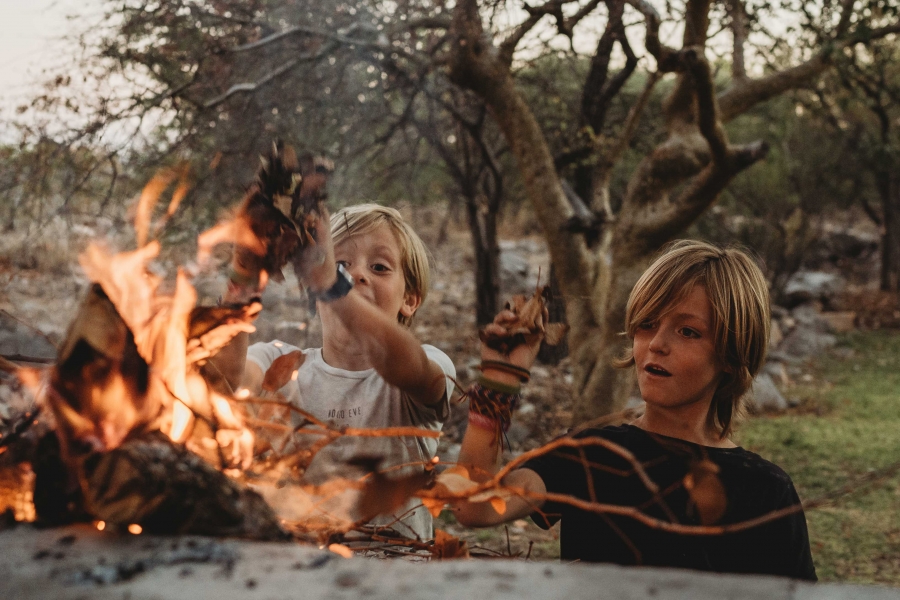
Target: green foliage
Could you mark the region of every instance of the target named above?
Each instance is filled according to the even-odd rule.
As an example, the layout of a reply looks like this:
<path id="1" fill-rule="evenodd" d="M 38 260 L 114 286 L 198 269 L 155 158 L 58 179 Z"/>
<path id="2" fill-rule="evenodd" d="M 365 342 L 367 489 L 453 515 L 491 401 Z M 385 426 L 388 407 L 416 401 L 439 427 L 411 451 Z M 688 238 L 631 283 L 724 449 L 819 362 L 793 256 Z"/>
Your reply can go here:
<path id="1" fill-rule="evenodd" d="M 855 485 L 860 477 L 900 460 L 900 414 L 897 410 L 897 391 L 900 385 L 900 336 L 887 332 L 857 332 L 842 339 L 843 351 L 838 355 L 825 356 L 812 370 L 820 383 L 794 387 L 788 392 L 802 400 L 799 412 L 783 416 L 753 419 L 740 428 L 739 443 L 781 466 L 791 475 L 802 498 L 806 501 L 831 494 L 849 485 L 851 494 L 841 496 L 828 506 L 811 510 L 807 514 L 814 559 L 820 579 L 900 585 L 900 474 L 871 485 Z"/>

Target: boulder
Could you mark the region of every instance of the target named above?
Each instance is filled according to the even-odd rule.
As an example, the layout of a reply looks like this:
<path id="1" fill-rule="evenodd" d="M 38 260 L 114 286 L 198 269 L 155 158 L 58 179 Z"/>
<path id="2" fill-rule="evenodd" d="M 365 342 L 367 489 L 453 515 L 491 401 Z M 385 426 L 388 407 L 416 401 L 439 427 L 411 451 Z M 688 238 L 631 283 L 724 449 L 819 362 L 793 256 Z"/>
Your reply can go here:
<path id="1" fill-rule="evenodd" d="M 798 271 L 789 278 L 785 286 L 783 294 L 787 305 L 792 307 L 812 301 L 828 302 L 832 297 L 844 287 L 845 283 L 840 276 L 830 273 L 819 271 Z"/>
<path id="2" fill-rule="evenodd" d="M 833 333 L 833 329 L 829 320 L 823 317 L 817 304 L 811 302 L 795 307 L 788 316 L 784 317 L 781 321 L 783 329 L 788 330 L 778 347 L 770 356 L 776 357 L 784 362 L 794 363 L 801 362 L 834 346 L 837 340 Z"/>
<path id="3" fill-rule="evenodd" d="M 775 412 L 782 412 L 788 408 L 788 403 L 776 386 L 771 376 L 766 372 L 762 372 L 756 376 L 750 389 L 745 396 L 744 400 L 748 408 L 752 413 Z"/>
<path id="4" fill-rule="evenodd" d="M 820 354 L 835 345 L 837 341 L 835 335 L 804 326 L 796 326 L 785 338 L 779 348 L 778 355 L 788 362 L 801 362 L 809 358 Z"/>

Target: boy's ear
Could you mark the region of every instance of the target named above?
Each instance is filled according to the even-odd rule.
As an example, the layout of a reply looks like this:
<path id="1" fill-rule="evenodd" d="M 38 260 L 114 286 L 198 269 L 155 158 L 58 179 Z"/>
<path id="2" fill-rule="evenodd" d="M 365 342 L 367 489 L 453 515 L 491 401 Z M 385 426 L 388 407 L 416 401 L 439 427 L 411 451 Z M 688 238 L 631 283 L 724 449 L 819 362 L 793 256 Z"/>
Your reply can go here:
<path id="1" fill-rule="evenodd" d="M 400 314 L 406 318 L 411 318 L 422 303 L 422 299 L 420 295 L 412 292 L 407 292 L 404 296 L 404 301 L 400 309 Z"/>

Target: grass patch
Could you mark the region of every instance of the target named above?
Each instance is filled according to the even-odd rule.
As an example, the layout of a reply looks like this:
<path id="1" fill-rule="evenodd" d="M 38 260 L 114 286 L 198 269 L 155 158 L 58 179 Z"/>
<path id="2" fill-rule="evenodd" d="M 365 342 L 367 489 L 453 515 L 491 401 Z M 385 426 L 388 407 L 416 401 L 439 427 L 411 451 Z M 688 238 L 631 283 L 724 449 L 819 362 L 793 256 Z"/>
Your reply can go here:
<path id="1" fill-rule="evenodd" d="M 840 351 L 822 357 L 810 370 L 814 382 L 792 388 L 788 394 L 801 400 L 799 410 L 785 415 L 752 419 L 740 428 L 738 443 L 781 466 L 790 474 L 804 500 L 817 498 L 854 483 L 860 476 L 900 460 L 900 334 L 886 332 L 856 332 L 841 338 Z M 900 585 L 900 476 L 896 475 L 873 485 L 861 485 L 850 494 L 839 498 L 833 504 L 806 512 L 814 559 L 820 580 Z"/>

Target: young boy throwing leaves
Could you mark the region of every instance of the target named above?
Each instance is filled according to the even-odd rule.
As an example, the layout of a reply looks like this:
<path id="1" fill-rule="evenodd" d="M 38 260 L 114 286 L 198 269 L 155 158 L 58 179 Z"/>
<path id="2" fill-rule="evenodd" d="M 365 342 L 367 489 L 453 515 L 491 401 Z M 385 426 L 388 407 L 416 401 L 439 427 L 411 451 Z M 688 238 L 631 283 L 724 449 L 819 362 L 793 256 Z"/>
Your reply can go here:
<path id="1" fill-rule="evenodd" d="M 320 257 L 300 256 L 299 276 L 315 299 L 322 322 L 323 347 L 303 350 L 294 377 L 279 390 L 281 397 L 320 420 L 338 427 L 371 428 L 407 426 L 439 432 L 448 413 L 455 369 L 449 358 L 436 347 L 420 344 L 407 327 L 427 293 L 430 269 L 424 244 L 396 210 L 372 204 L 350 207 L 321 220 L 315 236 Z M 335 476 L 347 476 L 354 463 L 381 459 L 376 468 L 423 469 L 436 453 L 437 437 L 348 437 L 339 438 L 318 452 L 306 472 L 305 481 L 320 484 Z M 246 335 L 232 354 L 244 370 L 240 385 L 256 395 L 261 394 L 265 374 L 277 358 L 300 350 L 278 341 L 246 347 Z M 426 539 L 433 537 L 432 517 L 415 498 L 393 514 L 377 518 L 374 523 L 392 526 L 397 532 L 408 537 Z M 241 300 L 248 293 L 233 283 L 230 289 Z M 242 274 L 236 279 L 258 281 L 254 274 Z"/>

